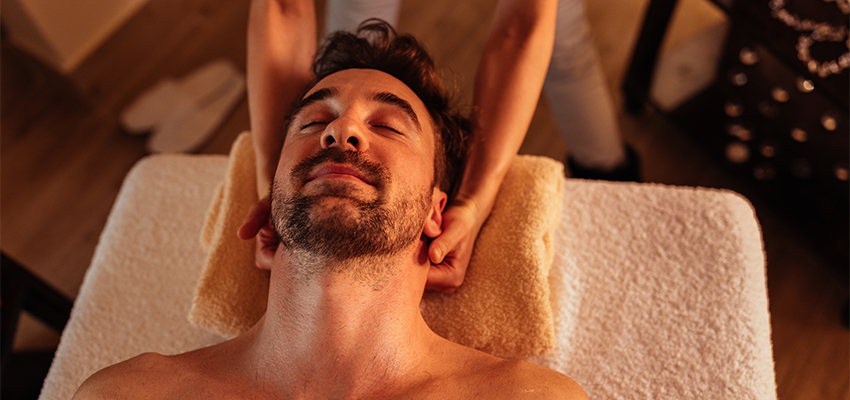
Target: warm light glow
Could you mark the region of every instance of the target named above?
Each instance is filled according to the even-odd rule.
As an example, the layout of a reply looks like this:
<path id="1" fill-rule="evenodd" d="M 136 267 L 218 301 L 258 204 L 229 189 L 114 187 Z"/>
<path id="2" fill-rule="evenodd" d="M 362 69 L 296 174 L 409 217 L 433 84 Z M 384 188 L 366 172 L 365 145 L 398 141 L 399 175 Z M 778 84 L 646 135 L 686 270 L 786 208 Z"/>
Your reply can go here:
<path id="1" fill-rule="evenodd" d="M 770 142 L 766 142 L 761 144 L 761 153 L 764 157 L 769 158 L 773 158 L 776 154 L 776 145 Z"/>
<path id="2" fill-rule="evenodd" d="M 724 109 L 726 114 L 730 117 L 737 117 L 743 114 L 744 110 L 743 104 L 737 101 L 730 101 L 725 104 Z"/>
<path id="3" fill-rule="evenodd" d="M 797 87 L 799 91 L 805 93 L 809 93 L 813 91 L 814 89 L 814 85 L 812 81 L 807 79 L 803 77 L 798 77 L 797 80 Z"/>
<path id="4" fill-rule="evenodd" d="M 758 55 L 753 51 L 747 47 L 743 47 L 739 53 L 739 58 L 742 64 L 749 66 L 756 64 L 759 60 Z"/>
<path id="5" fill-rule="evenodd" d="M 730 80 L 733 85 L 737 86 L 741 86 L 745 85 L 748 81 L 748 79 L 745 73 L 741 72 L 736 72 L 738 73 L 734 73 L 730 76 Z"/>
<path id="6" fill-rule="evenodd" d="M 736 164 L 740 164 L 746 162 L 749 158 L 750 154 L 749 149 L 745 144 L 736 141 L 728 144 L 725 151 L 727 159 L 731 162 Z"/>
<path id="7" fill-rule="evenodd" d="M 752 139 L 752 134 L 750 130 L 745 127 L 741 125 L 736 123 L 737 124 L 732 124 L 728 125 L 726 130 L 729 135 L 736 137 L 743 141 L 748 141 Z"/>
<path id="8" fill-rule="evenodd" d="M 821 118 L 821 122 L 824 128 L 828 131 L 834 131 L 837 127 L 837 119 L 832 115 L 828 113 L 824 114 Z"/>
<path id="9" fill-rule="evenodd" d="M 846 166 L 836 165 L 834 169 L 834 176 L 841 181 L 848 181 L 848 178 L 850 178 L 850 170 L 849 172 Z"/>
<path id="10" fill-rule="evenodd" d="M 787 102 L 789 99 L 789 95 L 787 91 L 779 87 L 774 87 L 772 90 L 771 94 L 773 99 L 778 102 L 783 103 Z"/>
<path id="11" fill-rule="evenodd" d="M 794 127 L 791 131 L 791 137 L 798 142 L 802 143 L 807 141 L 808 139 L 808 133 L 804 130 L 797 127 Z"/>

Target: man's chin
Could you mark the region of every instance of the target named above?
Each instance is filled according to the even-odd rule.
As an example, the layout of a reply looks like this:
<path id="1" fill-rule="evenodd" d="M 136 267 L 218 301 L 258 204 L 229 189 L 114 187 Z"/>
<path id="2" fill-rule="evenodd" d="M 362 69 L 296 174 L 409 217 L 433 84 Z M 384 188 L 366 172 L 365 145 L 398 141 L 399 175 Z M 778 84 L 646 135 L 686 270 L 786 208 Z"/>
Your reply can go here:
<path id="1" fill-rule="evenodd" d="M 354 199 L 346 197 L 324 196 L 314 200 L 308 214 L 312 223 L 317 226 L 331 226 L 340 225 L 347 226 L 356 224 L 358 217 L 361 203 Z"/>
<path id="2" fill-rule="evenodd" d="M 358 183 L 348 180 L 334 179 L 332 180 L 326 180 L 309 182 L 304 188 L 303 195 L 310 198 L 317 199 L 326 197 L 333 198 L 345 198 L 365 202 L 375 201 L 378 195 L 376 187 L 363 183 Z"/>
<path id="3" fill-rule="evenodd" d="M 370 202 L 358 197 L 346 195 L 334 194 L 332 195 L 326 195 L 310 197 L 310 204 L 305 210 L 311 222 L 317 226 L 323 226 L 332 230 L 337 227 L 350 227 L 354 229 L 375 210 L 379 209 L 380 205 L 374 202 Z"/>
<path id="4" fill-rule="evenodd" d="M 312 221 L 316 221 L 331 216 L 337 219 L 355 219 L 360 215 L 362 210 L 370 207 L 368 201 L 356 197 L 345 195 L 322 195 L 324 196 L 311 197 L 311 205 L 308 211 Z"/>

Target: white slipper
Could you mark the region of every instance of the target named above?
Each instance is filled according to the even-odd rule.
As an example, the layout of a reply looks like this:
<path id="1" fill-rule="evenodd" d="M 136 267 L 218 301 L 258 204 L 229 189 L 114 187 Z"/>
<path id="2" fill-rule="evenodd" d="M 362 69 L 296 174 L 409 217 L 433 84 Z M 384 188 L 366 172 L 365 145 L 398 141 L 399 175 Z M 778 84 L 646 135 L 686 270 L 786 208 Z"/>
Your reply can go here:
<path id="1" fill-rule="evenodd" d="M 170 153 L 195 151 L 202 146 L 221 124 L 243 97 L 245 90 L 245 79 L 234 65 L 227 63 L 229 72 L 212 85 L 195 87 L 187 86 L 179 94 L 183 101 L 178 101 L 171 113 L 156 127 L 153 134 L 147 141 L 147 149 L 153 153 Z"/>
<path id="2" fill-rule="evenodd" d="M 140 134 L 149 132 L 155 129 L 168 118 L 170 114 L 174 113 L 181 103 L 187 102 L 194 103 L 214 94 L 224 82 L 232 81 L 234 75 L 240 74 L 229 61 L 221 59 L 210 62 L 186 75 L 182 79 L 166 78 L 160 81 L 152 87 L 142 93 L 127 107 L 121 112 L 120 121 L 125 130 L 132 134 Z"/>
<path id="3" fill-rule="evenodd" d="M 120 122 L 123 128 L 128 132 L 132 134 L 140 134 L 148 132 L 160 121 L 164 119 L 167 114 L 173 110 L 179 89 L 179 84 L 172 79 L 167 78 L 160 81 L 155 85 L 138 96 L 133 103 L 122 111 L 120 117 Z"/>

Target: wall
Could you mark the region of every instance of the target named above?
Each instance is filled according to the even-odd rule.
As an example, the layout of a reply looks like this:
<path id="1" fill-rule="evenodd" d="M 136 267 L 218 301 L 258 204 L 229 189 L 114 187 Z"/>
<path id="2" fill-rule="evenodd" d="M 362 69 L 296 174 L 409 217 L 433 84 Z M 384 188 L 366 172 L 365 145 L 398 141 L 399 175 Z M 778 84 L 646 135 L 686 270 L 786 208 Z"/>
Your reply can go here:
<path id="1" fill-rule="evenodd" d="M 15 44 L 39 58 L 62 73 L 70 73 L 92 52 L 144 4 L 148 0 L 1 0 L 0 5 L 2 9 L 2 19 L 10 38 Z"/>

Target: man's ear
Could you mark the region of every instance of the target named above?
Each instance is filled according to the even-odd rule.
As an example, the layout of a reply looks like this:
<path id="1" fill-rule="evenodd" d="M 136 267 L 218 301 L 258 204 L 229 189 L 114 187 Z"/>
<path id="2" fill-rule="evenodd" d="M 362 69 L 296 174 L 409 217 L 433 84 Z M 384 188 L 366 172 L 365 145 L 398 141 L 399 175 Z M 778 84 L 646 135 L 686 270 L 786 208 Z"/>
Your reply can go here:
<path id="1" fill-rule="evenodd" d="M 442 214 L 446 206 L 448 197 L 446 193 L 442 191 L 439 187 L 434 187 L 433 189 L 431 202 L 423 231 L 425 235 L 433 239 L 442 233 Z"/>

